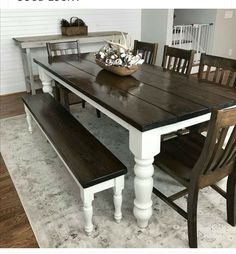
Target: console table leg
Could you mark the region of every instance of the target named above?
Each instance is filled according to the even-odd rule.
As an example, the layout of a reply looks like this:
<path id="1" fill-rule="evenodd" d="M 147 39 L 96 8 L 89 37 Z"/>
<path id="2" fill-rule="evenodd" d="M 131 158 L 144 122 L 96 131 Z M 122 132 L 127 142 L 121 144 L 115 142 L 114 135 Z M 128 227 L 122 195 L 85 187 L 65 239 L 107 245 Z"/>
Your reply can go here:
<path id="1" fill-rule="evenodd" d="M 31 91 L 32 95 L 35 95 L 36 94 L 35 85 L 33 73 L 32 62 L 30 48 L 27 48 L 26 51 L 26 56 L 27 64 L 29 75 L 30 83 L 31 87 Z"/>

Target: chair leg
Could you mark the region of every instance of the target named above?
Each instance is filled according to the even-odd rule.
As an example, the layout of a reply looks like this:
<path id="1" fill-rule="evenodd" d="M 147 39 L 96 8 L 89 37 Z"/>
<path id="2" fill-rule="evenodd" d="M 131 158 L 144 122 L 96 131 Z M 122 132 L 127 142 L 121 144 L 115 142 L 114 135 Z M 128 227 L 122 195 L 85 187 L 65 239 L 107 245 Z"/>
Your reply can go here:
<path id="1" fill-rule="evenodd" d="M 226 193 L 227 201 L 227 221 L 230 225 L 235 226 L 236 224 L 236 167 L 233 172 L 228 176 L 227 187 L 227 195 Z"/>
<path id="2" fill-rule="evenodd" d="M 54 97 L 56 101 L 60 101 L 60 89 L 57 82 L 55 81 L 54 93 Z"/>
<path id="3" fill-rule="evenodd" d="M 96 110 L 97 118 L 101 118 L 101 113 L 97 108 Z"/>
<path id="4" fill-rule="evenodd" d="M 85 105 L 86 101 L 84 100 L 82 100 L 82 108 L 85 108 Z"/>
<path id="5" fill-rule="evenodd" d="M 63 99 L 62 103 L 65 108 L 69 111 L 70 111 L 69 102 L 69 94 L 67 90 L 66 89 L 62 89 L 63 95 Z"/>
<path id="6" fill-rule="evenodd" d="M 191 189 L 189 192 L 187 205 L 187 209 L 188 233 L 189 244 L 190 248 L 197 248 L 197 212 L 198 194 L 199 190 L 197 189 Z"/>
<path id="7" fill-rule="evenodd" d="M 119 223 L 122 217 L 121 207 L 122 205 L 122 191 L 124 187 L 124 176 L 120 176 L 122 177 L 116 177 L 118 178 L 114 179 L 115 183 L 114 188 L 114 194 L 113 198 L 115 210 L 114 217 L 116 222 Z"/>

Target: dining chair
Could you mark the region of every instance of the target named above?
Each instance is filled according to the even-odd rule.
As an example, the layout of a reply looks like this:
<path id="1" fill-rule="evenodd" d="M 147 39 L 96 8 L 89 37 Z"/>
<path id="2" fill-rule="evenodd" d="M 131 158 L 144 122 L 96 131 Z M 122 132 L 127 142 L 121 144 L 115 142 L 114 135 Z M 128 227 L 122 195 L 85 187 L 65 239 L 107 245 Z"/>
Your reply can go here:
<path id="1" fill-rule="evenodd" d="M 168 70 L 188 77 L 191 73 L 191 71 L 193 63 L 194 58 L 195 50 L 187 50 L 178 48 L 170 47 L 166 44 L 164 47 L 162 66 L 164 70 Z"/>
<path id="2" fill-rule="evenodd" d="M 188 50 L 177 48 L 171 47 L 165 44 L 164 49 L 163 55 L 162 66 L 164 71 L 170 71 L 179 74 L 183 76 L 188 77 L 190 76 L 194 58 L 195 50 Z M 162 136 L 162 140 L 164 141 L 169 139 L 170 138 L 175 138 L 177 134 L 178 135 L 184 135 L 190 131 L 187 129 L 182 129 L 175 132 L 173 132 Z"/>
<path id="3" fill-rule="evenodd" d="M 212 83 L 236 88 L 236 60 L 234 59 L 226 58 L 212 55 L 208 55 L 204 53 L 201 54 L 198 76 L 199 81 L 206 81 Z"/>
<path id="4" fill-rule="evenodd" d="M 227 87 L 231 87 L 236 89 L 236 60 L 212 55 L 208 55 L 202 52 L 200 60 L 198 76 L 198 80 L 219 85 L 222 85 Z M 204 122 L 206 123 L 199 124 L 191 127 L 189 131 L 193 131 L 202 132 L 207 130 L 208 122 Z"/>
<path id="5" fill-rule="evenodd" d="M 142 59 L 144 59 L 144 62 L 148 64 L 155 65 L 156 61 L 158 47 L 158 43 L 154 43 L 144 42 L 136 40 L 134 40 L 134 46 L 133 53 L 136 54 L 140 54 L 142 55 Z"/>
<path id="6" fill-rule="evenodd" d="M 79 57 L 80 52 L 79 41 L 75 40 L 77 41 L 58 42 L 54 43 L 46 43 L 47 53 L 48 51 L 48 56 L 51 58 L 58 56 L 73 55 L 78 55 Z M 69 90 L 61 85 L 56 81 L 55 82 L 55 99 L 61 102 L 68 111 L 69 109 L 70 103 L 70 99 L 69 94 L 74 94 Z M 97 118 L 101 116 L 100 111 L 96 109 L 97 114 Z M 82 100 L 82 107 L 85 108 L 85 102 L 86 101 Z M 63 96 L 60 95 L 62 94 Z"/>
<path id="7" fill-rule="evenodd" d="M 208 132 L 206 137 L 198 133 L 190 133 L 167 141 L 162 143 L 161 152 L 155 157 L 154 164 L 179 182 L 185 187 L 185 189 L 168 197 L 154 187 L 152 192 L 169 205 L 187 220 L 188 226 L 189 247 L 197 247 L 197 214 L 198 194 L 200 189 L 210 186 L 225 198 L 227 203 L 227 222 L 234 227 L 236 223 L 236 126 L 236 107 L 231 109 L 213 110 L 209 124 Z M 187 211 L 185 211 L 173 201 L 187 194 L 188 194 L 187 203 Z M 228 175 L 227 185 L 227 189 L 225 192 L 215 184 Z M 229 136 L 228 131 L 230 126 L 233 130 Z M 221 148 L 225 142 L 226 144 L 225 148 Z"/>

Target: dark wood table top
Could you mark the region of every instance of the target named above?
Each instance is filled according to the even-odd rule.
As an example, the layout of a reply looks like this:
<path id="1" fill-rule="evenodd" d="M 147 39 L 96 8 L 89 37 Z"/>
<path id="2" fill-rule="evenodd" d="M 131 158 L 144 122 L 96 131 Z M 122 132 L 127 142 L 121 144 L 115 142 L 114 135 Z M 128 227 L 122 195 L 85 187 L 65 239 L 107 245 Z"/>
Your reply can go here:
<path id="1" fill-rule="evenodd" d="M 141 131 L 145 131 L 192 118 L 203 115 L 210 112 L 213 107 L 220 109 L 231 106 L 236 105 L 236 89 L 216 85 L 199 81 L 195 78 L 188 79 L 185 77 L 165 71 L 160 67 L 143 64 L 138 71 L 131 76 L 125 77 L 121 77 L 104 70 L 95 63 L 94 54 L 81 54 L 80 58 L 74 55 L 57 57 L 51 60 L 46 57 L 33 59 L 36 63 L 97 103 Z"/>

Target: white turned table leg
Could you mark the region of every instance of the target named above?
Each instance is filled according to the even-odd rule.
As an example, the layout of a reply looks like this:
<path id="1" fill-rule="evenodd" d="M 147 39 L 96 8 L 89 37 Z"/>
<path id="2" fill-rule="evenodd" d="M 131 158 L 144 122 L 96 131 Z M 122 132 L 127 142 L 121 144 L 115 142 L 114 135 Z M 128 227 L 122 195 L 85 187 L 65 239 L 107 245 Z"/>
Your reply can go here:
<path id="1" fill-rule="evenodd" d="M 150 218 L 152 214 L 152 202 L 151 198 L 153 187 L 153 178 L 154 168 L 152 164 L 154 159 L 154 156 L 160 152 L 160 136 L 156 130 L 141 132 L 135 129 L 130 130 L 129 141 L 130 149 L 134 156 L 135 162 L 134 171 L 135 175 L 134 184 L 135 198 L 134 203 L 134 207 L 133 211 L 137 221 L 139 227 L 143 228 L 147 227 Z"/>
<path id="2" fill-rule="evenodd" d="M 93 208 L 92 203 L 94 199 L 94 193 L 92 192 L 88 189 L 82 189 L 81 187 L 81 197 L 83 201 L 83 206 L 84 214 L 85 224 L 84 229 L 87 235 L 91 235 L 91 234 L 93 230 L 93 225 L 92 221 L 93 213 Z"/>
<path id="3" fill-rule="evenodd" d="M 43 89 L 42 87 L 44 93 L 48 93 L 52 95 L 53 97 L 53 90 L 52 81 L 53 79 L 49 76 L 48 76 L 44 70 L 44 69 L 39 66 L 38 67 L 40 80 L 41 80 L 43 87 Z"/>
<path id="4" fill-rule="evenodd" d="M 122 217 L 121 206 L 122 208 L 122 191 L 124 187 L 124 176 L 122 176 L 115 179 L 114 180 L 115 182 L 113 190 L 114 190 L 114 194 L 113 198 L 115 210 L 114 214 L 114 218 L 117 223 L 119 223 L 121 221 Z"/>
<path id="5" fill-rule="evenodd" d="M 32 118 L 29 110 L 24 104 L 24 109 L 26 114 L 26 118 L 28 125 L 28 129 L 31 134 L 32 132 Z"/>

